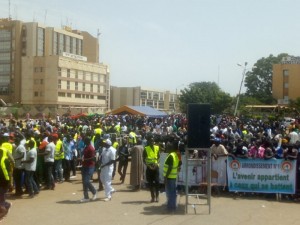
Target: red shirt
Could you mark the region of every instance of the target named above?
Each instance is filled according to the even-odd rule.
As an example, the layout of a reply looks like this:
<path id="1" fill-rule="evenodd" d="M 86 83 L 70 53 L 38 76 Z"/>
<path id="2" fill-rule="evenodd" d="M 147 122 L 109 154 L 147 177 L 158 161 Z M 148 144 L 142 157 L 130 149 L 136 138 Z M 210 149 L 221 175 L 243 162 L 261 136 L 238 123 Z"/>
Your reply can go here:
<path id="1" fill-rule="evenodd" d="M 87 159 L 88 160 L 83 160 L 82 165 L 84 167 L 94 167 L 95 165 L 95 151 L 94 147 L 90 144 L 91 145 L 86 146 L 83 151 L 83 159 Z"/>

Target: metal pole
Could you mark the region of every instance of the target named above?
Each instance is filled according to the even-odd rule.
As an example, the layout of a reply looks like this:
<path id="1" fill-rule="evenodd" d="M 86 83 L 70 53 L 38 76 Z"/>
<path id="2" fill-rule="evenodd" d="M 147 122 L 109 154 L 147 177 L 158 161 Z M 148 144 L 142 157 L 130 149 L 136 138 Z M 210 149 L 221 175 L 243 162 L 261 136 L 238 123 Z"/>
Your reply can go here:
<path id="1" fill-rule="evenodd" d="M 239 91 L 237 98 L 237 99 L 234 112 L 234 116 L 236 116 L 239 102 L 241 91 L 241 90 L 243 83 L 244 78 L 246 71 L 247 62 L 246 61 L 244 67 L 243 71 L 242 78 L 240 86 Z M 239 63 L 238 66 L 241 66 Z"/>

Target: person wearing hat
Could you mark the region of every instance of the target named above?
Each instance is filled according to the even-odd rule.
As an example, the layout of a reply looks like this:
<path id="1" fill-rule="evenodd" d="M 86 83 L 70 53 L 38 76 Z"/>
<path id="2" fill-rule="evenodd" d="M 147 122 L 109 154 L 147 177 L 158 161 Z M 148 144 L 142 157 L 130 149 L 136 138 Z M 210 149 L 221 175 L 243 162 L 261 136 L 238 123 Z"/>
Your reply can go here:
<path id="1" fill-rule="evenodd" d="M 150 192 L 151 196 L 151 202 L 158 202 L 159 200 L 159 161 L 160 155 L 159 146 L 154 144 L 154 138 L 152 134 L 147 136 L 147 146 L 145 146 L 143 153 L 143 159 L 144 163 L 146 166 L 146 179 L 149 185 Z"/>
<path id="2" fill-rule="evenodd" d="M 107 202 L 108 201 L 110 201 L 112 197 L 112 193 L 116 192 L 111 183 L 112 179 L 113 167 L 115 166 L 113 165 L 116 159 L 116 150 L 112 145 L 111 139 L 107 139 L 103 141 L 104 143 L 104 148 L 102 152 L 100 160 L 101 164 L 100 169 L 101 169 L 100 174 L 100 178 L 102 183 L 104 187 L 105 197 L 103 200 Z"/>
<path id="3" fill-rule="evenodd" d="M 213 145 L 211 147 L 211 153 L 214 159 L 218 159 L 216 158 L 223 156 L 227 156 L 228 154 L 228 152 L 224 146 L 224 145 L 221 144 L 221 139 L 219 138 L 215 138 L 213 141 Z"/>

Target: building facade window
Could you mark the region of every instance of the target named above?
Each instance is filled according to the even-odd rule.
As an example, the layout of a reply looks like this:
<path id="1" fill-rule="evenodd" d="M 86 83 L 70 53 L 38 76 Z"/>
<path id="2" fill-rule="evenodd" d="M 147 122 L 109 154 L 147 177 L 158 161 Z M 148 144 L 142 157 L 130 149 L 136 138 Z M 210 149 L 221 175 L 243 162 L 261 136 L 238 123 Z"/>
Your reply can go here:
<path id="1" fill-rule="evenodd" d="M 61 55 L 64 50 L 64 35 L 63 34 L 59 34 L 58 39 L 59 37 L 58 42 L 58 55 Z"/>
<path id="2" fill-rule="evenodd" d="M 58 33 L 57 32 L 53 32 L 53 47 L 52 52 L 53 50 L 53 55 L 58 55 Z"/>
<path id="3" fill-rule="evenodd" d="M 10 64 L 0 64 L 0 74 L 6 74 L 10 73 L 10 68 L 11 70 Z"/>
<path id="4" fill-rule="evenodd" d="M 75 82 L 75 90 L 78 91 L 78 82 Z"/>
<path id="5" fill-rule="evenodd" d="M 35 67 L 34 70 L 35 73 L 38 73 L 43 72 L 43 67 Z"/>
<path id="6" fill-rule="evenodd" d="M 82 55 L 82 40 L 78 39 L 76 39 L 76 54 L 78 55 Z"/>
<path id="7" fill-rule="evenodd" d="M 61 97 L 65 97 L 65 93 L 63 92 L 58 92 L 58 96 Z"/>
<path id="8" fill-rule="evenodd" d="M 1 41 L 0 44 L 0 52 L 10 51 L 11 49 L 11 41 Z"/>
<path id="9" fill-rule="evenodd" d="M 45 43 L 44 45 L 45 41 L 45 30 L 46 29 L 42 28 L 39 27 L 37 31 L 38 38 L 37 39 L 38 43 L 37 44 L 37 56 L 44 56 L 44 51 L 45 47 L 44 49 Z"/>
<path id="10" fill-rule="evenodd" d="M 76 38 L 72 37 L 71 38 L 71 53 L 76 54 Z"/>
<path id="11" fill-rule="evenodd" d="M 164 109 L 164 102 L 158 102 L 158 108 L 160 109 Z"/>
<path id="12" fill-rule="evenodd" d="M 1 52 L 0 55 L 0 63 L 6 63 L 11 61 L 11 53 L 9 52 Z"/>
<path id="13" fill-rule="evenodd" d="M 3 41 L 11 40 L 12 34 L 10 30 L 1 29 L 0 32 L 0 40 Z"/>
<path id="14" fill-rule="evenodd" d="M 97 96 L 97 99 L 100 100 L 106 100 L 106 96 Z"/>
<path id="15" fill-rule="evenodd" d="M 159 100 L 159 93 L 155 92 L 153 94 L 153 100 L 155 100 L 155 101 Z"/>
<path id="16" fill-rule="evenodd" d="M 283 76 L 289 76 L 289 70 L 283 70 Z"/>
<path id="17" fill-rule="evenodd" d="M 146 99 L 147 97 L 147 92 L 142 91 L 140 95 L 141 99 Z"/>
<path id="18" fill-rule="evenodd" d="M 70 53 L 71 51 L 71 37 L 66 35 L 65 36 L 65 52 L 66 52 Z"/>

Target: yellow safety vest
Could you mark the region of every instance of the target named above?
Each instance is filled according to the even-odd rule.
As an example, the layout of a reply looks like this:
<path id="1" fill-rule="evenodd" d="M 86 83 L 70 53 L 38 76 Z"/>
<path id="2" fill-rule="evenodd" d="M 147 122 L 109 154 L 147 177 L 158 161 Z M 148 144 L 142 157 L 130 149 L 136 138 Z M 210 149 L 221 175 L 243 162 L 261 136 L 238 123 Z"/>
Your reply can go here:
<path id="1" fill-rule="evenodd" d="M 102 130 L 101 128 L 97 128 L 95 129 L 94 130 L 95 135 L 96 134 L 100 134 L 101 135 L 103 131 Z"/>
<path id="2" fill-rule="evenodd" d="M 114 128 L 117 134 L 120 134 L 121 130 L 121 127 L 118 123 L 117 126 L 116 124 Z"/>
<path id="3" fill-rule="evenodd" d="M 167 178 L 169 178 L 176 179 L 177 177 L 178 172 L 179 158 L 176 152 L 173 152 L 169 154 L 165 161 L 164 165 L 163 176 L 165 177 L 168 170 L 169 166 L 166 162 L 168 158 L 169 157 L 173 157 L 173 166 L 171 171 Z"/>
<path id="4" fill-rule="evenodd" d="M 133 136 L 130 138 L 129 136 L 128 142 L 131 144 L 136 144 L 137 143 L 136 138 L 136 133 L 134 132 L 130 132 L 129 135 Z"/>
<path id="5" fill-rule="evenodd" d="M 34 147 L 37 148 L 37 144 L 34 138 L 32 136 L 31 139 L 34 143 Z"/>
<path id="6" fill-rule="evenodd" d="M 5 160 L 8 158 L 6 156 L 5 158 L 3 154 L 0 165 L 3 172 L 4 176 L 7 181 L 11 179 L 10 178 L 5 164 Z M 2 148 L 3 152 L 5 152 L 4 148 L 3 150 Z"/>
<path id="7" fill-rule="evenodd" d="M 116 149 L 118 149 L 119 145 L 120 144 L 116 141 L 111 145 Z"/>
<path id="8" fill-rule="evenodd" d="M 56 143 L 55 150 L 55 160 L 65 159 L 64 158 L 64 151 L 62 150 L 62 146 L 63 144 L 61 140 L 59 138 Z"/>
<path id="9" fill-rule="evenodd" d="M 146 157 L 145 161 L 147 165 L 154 164 L 158 164 L 158 158 L 159 150 L 159 146 L 155 145 L 153 145 L 154 149 L 153 150 L 150 146 L 146 146 L 145 149 L 145 150 L 147 154 L 147 159 Z"/>
<path id="10" fill-rule="evenodd" d="M 3 149 L 9 152 L 11 155 L 13 150 L 13 145 L 12 144 L 8 142 L 3 142 L 5 143 L 2 143 L 1 147 L 5 148 Z"/>

